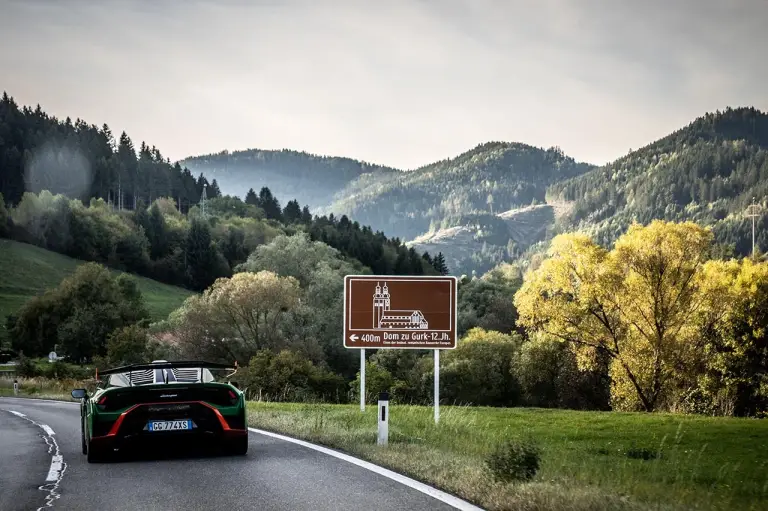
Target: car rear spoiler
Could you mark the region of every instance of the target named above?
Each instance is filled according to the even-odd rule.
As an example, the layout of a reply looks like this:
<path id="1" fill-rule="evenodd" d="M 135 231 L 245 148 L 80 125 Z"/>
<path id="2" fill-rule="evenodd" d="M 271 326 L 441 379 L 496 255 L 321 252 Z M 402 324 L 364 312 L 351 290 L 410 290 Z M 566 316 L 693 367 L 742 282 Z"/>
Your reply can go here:
<path id="1" fill-rule="evenodd" d="M 238 367 L 236 362 L 233 364 L 224 364 L 201 361 L 179 361 L 175 362 L 164 362 L 140 364 L 136 364 L 113 368 L 99 372 L 101 376 L 145 370 L 181 368 L 197 368 L 227 370 L 237 370 Z"/>

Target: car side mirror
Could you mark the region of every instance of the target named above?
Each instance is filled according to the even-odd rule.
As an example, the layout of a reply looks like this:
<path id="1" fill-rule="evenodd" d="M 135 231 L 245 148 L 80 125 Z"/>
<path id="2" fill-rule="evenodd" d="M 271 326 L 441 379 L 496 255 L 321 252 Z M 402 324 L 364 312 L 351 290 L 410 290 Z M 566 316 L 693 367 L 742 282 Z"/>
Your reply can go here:
<path id="1" fill-rule="evenodd" d="M 75 399 L 82 399 L 86 397 L 87 397 L 87 393 L 86 389 L 74 389 L 71 393 L 72 397 Z"/>

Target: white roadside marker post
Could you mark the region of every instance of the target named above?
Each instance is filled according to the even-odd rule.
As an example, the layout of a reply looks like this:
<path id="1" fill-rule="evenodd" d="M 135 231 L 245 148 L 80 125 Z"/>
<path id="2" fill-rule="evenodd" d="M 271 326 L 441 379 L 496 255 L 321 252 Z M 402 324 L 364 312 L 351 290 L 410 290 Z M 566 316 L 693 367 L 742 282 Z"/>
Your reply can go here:
<path id="1" fill-rule="evenodd" d="M 19 387 L 18 380 L 16 379 L 14 379 L 13 387 L 14 395 L 18 395 L 19 391 Z"/>
<path id="2" fill-rule="evenodd" d="M 388 392 L 381 392 L 379 396 L 378 407 L 378 434 L 377 445 L 388 445 L 388 431 L 389 409 L 389 396 Z"/>

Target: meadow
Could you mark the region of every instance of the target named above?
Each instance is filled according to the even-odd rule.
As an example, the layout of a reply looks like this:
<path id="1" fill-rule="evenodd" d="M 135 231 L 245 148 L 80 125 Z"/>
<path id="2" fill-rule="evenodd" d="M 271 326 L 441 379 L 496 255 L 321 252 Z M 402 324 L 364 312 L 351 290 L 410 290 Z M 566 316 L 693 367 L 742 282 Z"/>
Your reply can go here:
<path id="1" fill-rule="evenodd" d="M 562 510 L 663 509 L 749 510 L 768 509 L 768 420 L 661 414 L 602 412 L 523 408 L 441 407 L 440 423 L 435 426 L 432 407 L 391 406 L 389 446 L 376 446 L 377 406 L 367 406 L 364 414 L 357 405 L 293 404 L 253 402 L 249 404 L 249 421 L 252 426 L 325 445 L 358 456 L 440 488 L 490 510 Z M 532 481 L 521 483 L 495 483 L 485 463 L 488 454 L 504 440 L 533 442 L 541 449 L 541 467 Z"/>
<path id="2" fill-rule="evenodd" d="M 62 280 L 72 274 L 78 266 L 84 262 L 28 244 L 2 239 L 0 243 L 0 342 L 3 338 L 5 317 L 18 311 L 20 307 L 32 297 L 42 294 L 47 290 L 57 287 Z M 179 307 L 192 292 L 181 288 L 168 285 L 146 278 L 132 275 L 143 295 L 145 303 L 153 321 L 166 318 L 172 311 Z"/>

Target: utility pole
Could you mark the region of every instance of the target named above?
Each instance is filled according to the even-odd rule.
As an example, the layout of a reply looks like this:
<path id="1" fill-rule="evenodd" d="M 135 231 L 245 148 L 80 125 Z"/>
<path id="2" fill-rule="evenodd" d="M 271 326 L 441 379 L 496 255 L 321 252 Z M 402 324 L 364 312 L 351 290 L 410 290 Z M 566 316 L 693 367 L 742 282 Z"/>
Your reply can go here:
<path id="1" fill-rule="evenodd" d="M 753 197 L 752 203 L 747 209 L 747 217 L 751 217 L 752 221 L 752 258 L 755 259 L 756 257 L 756 219 L 761 213 L 761 206 L 755 203 L 755 198 Z"/>
<path id="2" fill-rule="evenodd" d="M 201 210 L 201 214 L 203 218 L 207 218 L 206 206 L 207 194 L 207 185 L 204 184 L 203 189 L 203 190 L 200 202 Z"/>

